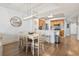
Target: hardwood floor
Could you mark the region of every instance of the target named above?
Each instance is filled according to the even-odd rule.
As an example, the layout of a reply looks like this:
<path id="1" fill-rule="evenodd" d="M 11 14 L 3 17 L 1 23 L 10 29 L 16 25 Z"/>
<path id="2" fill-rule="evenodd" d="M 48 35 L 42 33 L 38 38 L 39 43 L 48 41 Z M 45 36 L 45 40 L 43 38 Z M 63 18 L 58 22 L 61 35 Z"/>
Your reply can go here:
<path id="1" fill-rule="evenodd" d="M 66 37 L 62 39 L 61 38 L 61 43 L 55 46 L 55 45 L 47 42 L 39 43 L 41 44 L 40 47 L 40 56 L 79 56 L 79 42 L 76 38 L 76 36 L 68 36 L 70 37 Z M 3 46 L 3 56 L 32 56 L 32 54 L 30 48 L 28 48 L 28 53 L 25 52 L 27 51 L 23 51 L 19 49 L 19 43 L 17 42 L 13 42 L 15 43 L 11 43 Z"/>

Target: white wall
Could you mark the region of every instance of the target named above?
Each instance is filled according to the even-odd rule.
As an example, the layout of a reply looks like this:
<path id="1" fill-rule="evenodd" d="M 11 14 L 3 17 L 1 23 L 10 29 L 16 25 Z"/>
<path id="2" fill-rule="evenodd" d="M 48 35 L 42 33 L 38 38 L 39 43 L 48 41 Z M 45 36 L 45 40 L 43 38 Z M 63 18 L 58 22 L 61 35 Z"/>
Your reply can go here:
<path id="1" fill-rule="evenodd" d="M 77 26 L 75 22 L 74 23 L 70 23 L 67 21 L 66 20 L 64 24 L 65 28 L 64 27 L 65 31 L 65 36 L 74 35 L 72 34 L 77 34 Z M 69 28 L 67 28 L 67 24 L 69 24 Z M 70 20 L 70 19 L 69 18 L 69 20 Z M 75 19 L 74 18 L 74 20 L 75 20 Z"/>
<path id="2" fill-rule="evenodd" d="M 23 20 L 22 17 L 24 14 L 20 12 L 10 9 L 2 7 L 0 7 L 0 33 L 4 33 L 6 35 L 3 36 L 4 38 L 3 37 L 4 41 L 2 42 L 6 42 L 4 44 L 8 42 L 8 43 L 11 42 L 16 41 L 18 37 L 19 36 L 15 36 L 21 32 L 25 32 L 33 30 L 32 29 L 32 21 L 31 20 L 23 21 L 22 20 L 22 26 L 20 27 L 15 27 L 11 26 L 10 22 L 10 18 L 14 16 L 18 16 L 19 17 Z"/>
<path id="3" fill-rule="evenodd" d="M 22 17 L 23 15 L 24 14 L 13 10 L 1 7 L 0 8 L 0 32 L 6 33 L 9 34 L 16 34 L 21 31 L 28 31 L 28 28 L 30 31 L 31 27 L 31 23 L 30 25 L 31 22 L 29 21 L 27 22 L 28 21 L 23 21 L 22 26 L 17 28 L 12 26 L 11 26 L 10 22 L 10 18 L 14 16 L 17 16 Z M 23 20 L 23 19 L 22 18 L 22 20 Z"/>
<path id="4" fill-rule="evenodd" d="M 0 32 L 7 33 L 13 33 L 15 32 L 13 31 L 17 29 L 13 27 L 10 25 L 10 18 L 13 16 L 20 16 L 21 14 L 20 13 L 18 14 L 17 12 L 6 8 L 0 7 Z"/>
<path id="5" fill-rule="evenodd" d="M 68 35 L 67 34 L 67 23 L 64 19 L 64 36 Z"/>
<path id="6" fill-rule="evenodd" d="M 79 41 L 79 15 L 78 17 L 78 30 L 77 35 L 78 33 L 77 38 Z"/>
<path id="7" fill-rule="evenodd" d="M 77 38 L 79 41 L 79 24 L 78 26 L 78 30 L 77 35 L 78 33 Z"/>
<path id="8" fill-rule="evenodd" d="M 65 24 L 64 30 L 65 28 L 65 36 L 74 35 L 72 34 L 77 34 L 77 28 L 75 27 L 77 27 L 76 24 L 77 23 L 71 23 L 68 29 L 67 26 L 67 22 L 65 22 L 64 26 Z"/>
<path id="9" fill-rule="evenodd" d="M 65 37 L 70 35 L 70 23 L 67 23 L 67 21 L 65 21 L 64 24 L 64 35 Z M 68 24 L 69 24 L 69 28 L 67 28 L 67 24 Z"/>

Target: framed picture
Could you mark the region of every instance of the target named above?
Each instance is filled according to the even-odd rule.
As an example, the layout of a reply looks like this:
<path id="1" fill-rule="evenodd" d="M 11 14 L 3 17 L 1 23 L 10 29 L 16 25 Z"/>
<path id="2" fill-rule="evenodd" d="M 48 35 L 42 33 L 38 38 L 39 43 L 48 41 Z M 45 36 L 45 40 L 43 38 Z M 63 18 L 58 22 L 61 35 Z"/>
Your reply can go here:
<path id="1" fill-rule="evenodd" d="M 40 18 L 39 21 L 39 30 L 44 30 L 45 24 L 45 18 Z"/>

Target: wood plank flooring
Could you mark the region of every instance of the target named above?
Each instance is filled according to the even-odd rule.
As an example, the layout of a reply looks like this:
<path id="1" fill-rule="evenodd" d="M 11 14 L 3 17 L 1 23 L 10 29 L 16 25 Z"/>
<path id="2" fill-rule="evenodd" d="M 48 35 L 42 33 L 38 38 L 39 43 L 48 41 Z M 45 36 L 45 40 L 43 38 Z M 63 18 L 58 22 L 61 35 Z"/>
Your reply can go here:
<path id="1" fill-rule="evenodd" d="M 61 38 L 61 43 L 60 44 L 55 46 L 55 45 L 47 42 L 39 43 L 41 44 L 40 47 L 40 56 L 79 56 L 79 40 L 76 39 L 76 36 L 68 36 L 70 37 L 66 37 L 62 39 Z M 3 46 L 3 56 L 32 56 L 32 54 L 30 48 L 28 49 L 28 53 L 25 52 L 27 51 L 21 51 L 19 48 L 19 43 L 17 42 L 13 42 L 15 43 L 11 43 Z"/>

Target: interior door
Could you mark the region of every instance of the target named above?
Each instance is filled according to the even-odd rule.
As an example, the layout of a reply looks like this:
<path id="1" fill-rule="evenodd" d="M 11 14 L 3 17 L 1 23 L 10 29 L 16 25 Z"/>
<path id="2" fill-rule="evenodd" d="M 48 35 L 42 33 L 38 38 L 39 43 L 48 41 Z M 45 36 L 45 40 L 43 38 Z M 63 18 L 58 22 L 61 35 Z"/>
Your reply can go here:
<path id="1" fill-rule="evenodd" d="M 77 24 L 75 23 L 71 23 L 70 26 L 70 34 L 73 35 L 77 35 Z"/>

